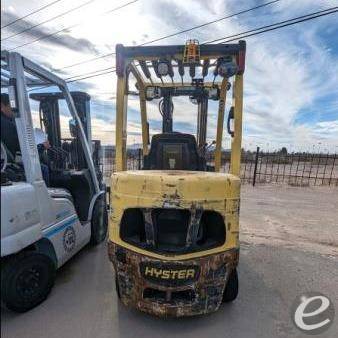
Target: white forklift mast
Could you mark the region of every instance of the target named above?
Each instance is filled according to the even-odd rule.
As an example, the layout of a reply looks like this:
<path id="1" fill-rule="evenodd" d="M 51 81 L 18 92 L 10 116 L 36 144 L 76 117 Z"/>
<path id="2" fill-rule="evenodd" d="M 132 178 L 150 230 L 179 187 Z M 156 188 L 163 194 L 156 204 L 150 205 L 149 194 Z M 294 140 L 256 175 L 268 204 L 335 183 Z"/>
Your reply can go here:
<path id="1" fill-rule="evenodd" d="M 11 108 L 14 114 L 25 179 L 17 181 L 1 180 L 1 298 L 9 309 L 21 312 L 26 311 L 42 302 L 48 295 L 54 283 L 55 271 L 87 243 L 97 244 L 103 241 L 106 235 L 107 225 L 106 191 L 104 186 L 98 179 L 89 144 L 71 94 L 64 80 L 17 53 L 1 51 L 1 86 L 7 88 Z M 80 141 L 87 166 L 85 170 L 80 170 L 66 173 L 68 185 L 72 187 L 72 180 L 77 180 L 77 189 L 81 189 L 82 180 L 91 188 L 79 193 L 58 185 L 47 187 L 42 176 L 40 159 L 35 138 L 28 94 L 28 89 L 37 86 L 57 86 L 66 102 L 72 118 L 76 121 L 77 135 Z M 8 164 L 6 145 L 1 143 L 2 157 L 6 158 L 4 165 Z M 79 216 L 79 205 L 85 210 L 85 216 Z M 1 169 L 1 176 L 6 176 L 6 167 Z M 88 203 L 82 204 L 81 198 L 87 199 Z"/>

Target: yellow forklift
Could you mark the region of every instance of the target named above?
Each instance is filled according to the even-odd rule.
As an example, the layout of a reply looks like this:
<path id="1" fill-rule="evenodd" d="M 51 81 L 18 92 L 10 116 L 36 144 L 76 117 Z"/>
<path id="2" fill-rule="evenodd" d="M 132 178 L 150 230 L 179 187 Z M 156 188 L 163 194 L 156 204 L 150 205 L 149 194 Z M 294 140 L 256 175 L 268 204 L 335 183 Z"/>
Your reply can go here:
<path id="1" fill-rule="evenodd" d="M 177 317 L 204 314 L 216 311 L 222 302 L 234 301 L 238 293 L 238 278 L 236 269 L 239 257 L 240 164 L 242 131 L 243 76 L 245 65 L 245 40 L 235 44 L 199 45 L 197 40 L 188 40 L 185 45 L 126 47 L 120 44 L 116 46 L 117 97 L 116 114 L 116 170 L 111 179 L 111 190 L 108 253 L 115 270 L 117 295 L 124 304 L 148 313 L 164 317 L 171 316 Z M 130 90 L 129 83 L 134 80 L 140 102 L 143 150 L 143 170 L 127 171 L 127 104 L 128 94 L 136 92 Z M 197 136 L 173 131 L 173 120 L 174 112 L 173 97 L 188 96 L 192 103 L 197 104 Z M 220 173 L 222 153 L 223 129 L 227 92 L 232 93 L 232 102 L 227 119 L 227 128 L 231 138 L 231 156 L 230 173 Z M 207 163 L 206 158 L 210 150 L 207 140 L 208 100 L 218 101 L 218 110 L 216 138 L 211 144 L 214 149 L 214 161 Z M 162 116 L 162 133 L 153 135 L 150 141 L 146 102 L 159 99 L 159 109 Z"/>

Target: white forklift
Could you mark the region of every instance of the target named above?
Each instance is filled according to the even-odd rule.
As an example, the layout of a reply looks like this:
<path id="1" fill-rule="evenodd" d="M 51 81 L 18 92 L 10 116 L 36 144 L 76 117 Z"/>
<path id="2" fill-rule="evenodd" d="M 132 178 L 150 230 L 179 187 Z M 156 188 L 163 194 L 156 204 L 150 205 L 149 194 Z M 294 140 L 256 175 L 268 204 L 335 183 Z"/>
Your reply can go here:
<path id="1" fill-rule="evenodd" d="M 102 177 L 95 159 L 91 134 L 88 96 L 70 92 L 65 81 L 19 54 L 3 51 L 1 55 L 1 87 L 8 93 L 11 109 L 13 113 L 20 147 L 20 154 L 11 154 L 1 138 L 1 299 L 8 308 L 17 312 L 24 312 L 34 307 L 46 299 L 53 286 L 57 269 L 73 256 L 88 243 L 95 245 L 101 243 L 106 237 L 108 218 L 105 186 L 102 182 Z M 43 177 L 41 167 L 42 161 L 34 131 L 30 103 L 28 95 L 29 89 L 39 86 L 57 86 L 61 92 L 56 93 L 34 94 L 30 97 L 39 102 L 40 121 L 51 147 L 43 151 L 50 178 L 47 185 Z M 65 100 L 72 117 L 69 122 L 70 135 L 69 139 L 61 139 L 58 100 Z"/>

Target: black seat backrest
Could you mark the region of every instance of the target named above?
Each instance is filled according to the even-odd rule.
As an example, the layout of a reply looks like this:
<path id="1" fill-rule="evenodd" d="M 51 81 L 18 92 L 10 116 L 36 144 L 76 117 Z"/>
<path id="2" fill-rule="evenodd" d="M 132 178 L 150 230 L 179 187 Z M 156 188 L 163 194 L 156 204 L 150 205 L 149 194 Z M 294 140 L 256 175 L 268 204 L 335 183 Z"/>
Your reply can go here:
<path id="1" fill-rule="evenodd" d="M 152 137 L 150 150 L 148 155 L 144 157 L 144 170 L 180 170 L 203 171 L 205 170 L 205 160 L 199 155 L 196 140 L 194 136 L 190 134 L 184 134 L 174 132 L 176 133 L 164 133 L 155 135 Z"/>
<path id="2" fill-rule="evenodd" d="M 89 169 L 84 169 L 79 171 L 71 170 L 59 172 L 51 172 L 51 186 L 54 187 L 67 189 L 71 194 L 74 200 L 74 205 L 80 220 L 83 221 L 87 220 L 87 218 L 91 200 L 95 193 L 94 187 L 92 181 L 90 174 Z"/>

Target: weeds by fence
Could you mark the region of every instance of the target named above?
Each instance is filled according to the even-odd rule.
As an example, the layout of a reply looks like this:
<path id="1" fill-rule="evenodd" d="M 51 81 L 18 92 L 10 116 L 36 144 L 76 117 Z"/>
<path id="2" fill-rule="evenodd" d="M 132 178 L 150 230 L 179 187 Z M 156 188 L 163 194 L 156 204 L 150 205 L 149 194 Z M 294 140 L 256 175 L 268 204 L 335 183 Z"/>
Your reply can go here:
<path id="1" fill-rule="evenodd" d="M 241 178 L 243 183 L 250 184 L 262 184 L 266 183 L 273 184 L 286 184 L 294 186 L 315 186 L 319 185 L 334 186 L 338 186 L 338 163 L 337 154 L 294 153 L 284 154 L 280 152 L 261 152 L 258 147 L 257 152 L 242 152 Z M 128 152 L 127 166 L 128 170 L 137 170 L 142 168 L 143 164 L 142 153 L 140 149 L 136 151 Z M 111 173 L 115 171 L 115 163 L 113 154 L 103 157 L 103 173 L 106 178 L 110 177 Z M 224 152 L 222 155 L 222 161 L 221 172 L 228 172 L 230 165 L 230 153 Z M 210 166 L 214 163 L 213 152 L 207 153 L 207 162 Z"/>

